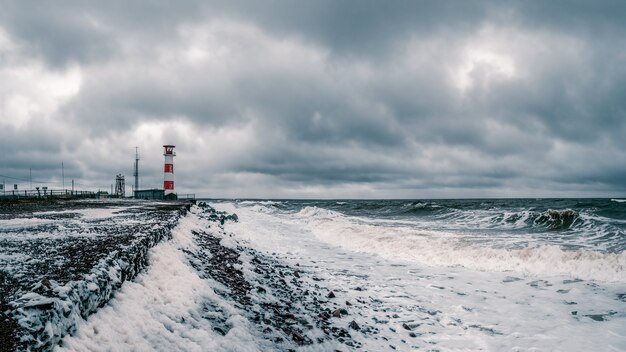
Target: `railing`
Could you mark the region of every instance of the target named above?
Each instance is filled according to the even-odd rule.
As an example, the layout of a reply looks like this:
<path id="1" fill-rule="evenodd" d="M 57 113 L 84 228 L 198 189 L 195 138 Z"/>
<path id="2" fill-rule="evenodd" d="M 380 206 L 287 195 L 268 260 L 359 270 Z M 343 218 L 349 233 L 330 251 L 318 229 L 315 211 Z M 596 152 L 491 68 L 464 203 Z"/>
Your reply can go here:
<path id="1" fill-rule="evenodd" d="M 89 198 L 96 198 L 101 197 L 110 198 L 115 196 L 107 194 L 99 194 L 98 192 L 86 191 L 58 190 L 43 190 L 25 190 L 21 191 L 17 190 L 6 190 L 0 191 L 0 200 L 21 199 L 66 199 Z M 195 200 L 197 195 L 188 193 L 189 194 L 178 194 L 178 200 Z"/>
<path id="2" fill-rule="evenodd" d="M 97 198 L 97 192 L 87 191 L 58 190 L 26 190 L 22 191 L 16 190 L 4 190 L 0 192 L 0 199 L 63 199 L 86 198 Z"/>

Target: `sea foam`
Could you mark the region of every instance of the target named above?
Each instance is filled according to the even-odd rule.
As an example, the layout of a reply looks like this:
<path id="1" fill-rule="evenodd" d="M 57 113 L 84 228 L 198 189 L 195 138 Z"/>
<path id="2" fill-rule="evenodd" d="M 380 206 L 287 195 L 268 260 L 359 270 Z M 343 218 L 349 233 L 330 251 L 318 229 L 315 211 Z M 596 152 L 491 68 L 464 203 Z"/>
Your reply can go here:
<path id="1" fill-rule="evenodd" d="M 449 231 L 442 231 L 415 229 L 407 225 L 391 226 L 387 223 L 370 224 L 357 217 L 350 217 L 334 211 L 315 207 L 306 207 L 292 216 L 292 221 L 300 221 L 318 238 L 326 242 L 354 250 L 381 255 L 385 257 L 417 262 L 430 265 L 449 266 L 462 266 L 478 270 L 499 271 L 515 271 L 527 274 L 552 275 L 565 275 L 582 279 L 608 281 L 626 281 L 626 252 L 610 253 L 584 249 L 566 250 L 560 246 L 540 244 L 532 247 L 518 249 L 492 248 L 487 245 L 466 241 L 462 234 Z"/>

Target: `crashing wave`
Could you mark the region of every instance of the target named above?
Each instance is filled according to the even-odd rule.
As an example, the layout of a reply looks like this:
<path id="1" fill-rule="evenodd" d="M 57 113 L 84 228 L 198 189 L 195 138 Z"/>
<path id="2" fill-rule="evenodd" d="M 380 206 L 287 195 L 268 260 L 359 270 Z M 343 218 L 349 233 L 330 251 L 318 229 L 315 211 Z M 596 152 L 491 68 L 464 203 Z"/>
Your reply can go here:
<path id="1" fill-rule="evenodd" d="M 566 229 L 571 228 L 579 217 L 578 213 L 574 211 L 569 209 L 563 210 L 552 210 L 552 209 L 542 213 L 534 219 L 534 224 L 540 224 L 545 225 L 548 229 L 553 230 L 562 230 Z"/>
<path id="2" fill-rule="evenodd" d="M 462 266 L 479 270 L 496 271 L 516 271 L 530 274 L 551 275 L 565 275 L 583 279 L 607 281 L 626 281 L 626 252 L 608 253 L 587 249 L 567 250 L 557 245 L 544 244 L 520 249 L 494 248 L 465 241 L 462 235 L 451 232 L 422 230 L 404 226 L 387 226 L 368 224 L 332 211 L 315 207 L 304 207 L 297 215 L 316 237 L 326 242 L 358 251 L 376 254 L 390 258 L 419 262 L 423 264 L 442 266 Z M 569 210 L 562 211 L 548 211 L 539 215 L 539 219 L 543 219 L 554 228 L 569 226 L 578 218 L 578 214 Z"/>

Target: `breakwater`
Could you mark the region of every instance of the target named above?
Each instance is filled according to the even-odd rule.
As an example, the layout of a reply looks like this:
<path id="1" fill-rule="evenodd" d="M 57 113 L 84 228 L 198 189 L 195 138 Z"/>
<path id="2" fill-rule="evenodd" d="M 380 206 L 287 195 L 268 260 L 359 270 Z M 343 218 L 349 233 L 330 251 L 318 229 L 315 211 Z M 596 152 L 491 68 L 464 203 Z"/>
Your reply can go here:
<path id="1" fill-rule="evenodd" d="M 77 321 L 88 316 L 106 303 L 125 281 L 132 279 L 149 264 L 148 251 L 156 244 L 171 237 L 171 230 L 192 204 L 188 202 L 155 202 L 120 200 L 83 200 L 79 201 L 33 202 L 3 205 L 0 209 L 0 333 L 3 350 L 23 350 L 44 351 L 53 349 L 62 337 L 75 331 Z"/>

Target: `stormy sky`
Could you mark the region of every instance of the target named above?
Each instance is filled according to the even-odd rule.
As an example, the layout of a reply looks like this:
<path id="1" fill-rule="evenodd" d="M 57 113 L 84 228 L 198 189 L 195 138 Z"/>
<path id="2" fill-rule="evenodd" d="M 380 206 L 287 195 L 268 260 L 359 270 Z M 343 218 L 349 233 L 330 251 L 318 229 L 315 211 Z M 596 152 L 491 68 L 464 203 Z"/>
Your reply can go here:
<path id="1" fill-rule="evenodd" d="M 602 197 L 626 197 L 626 1 L 280 1 L 0 1 L 0 181 L 27 190 L 31 171 L 34 185 L 62 188 L 62 162 L 66 188 L 74 178 L 77 189 L 109 189 L 116 174 L 123 173 L 131 190 L 135 146 L 140 147 L 140 188 L 163 187 L 162 144 L 176 144 L 176 191 L 208 197 L 309 198 Z"/>

